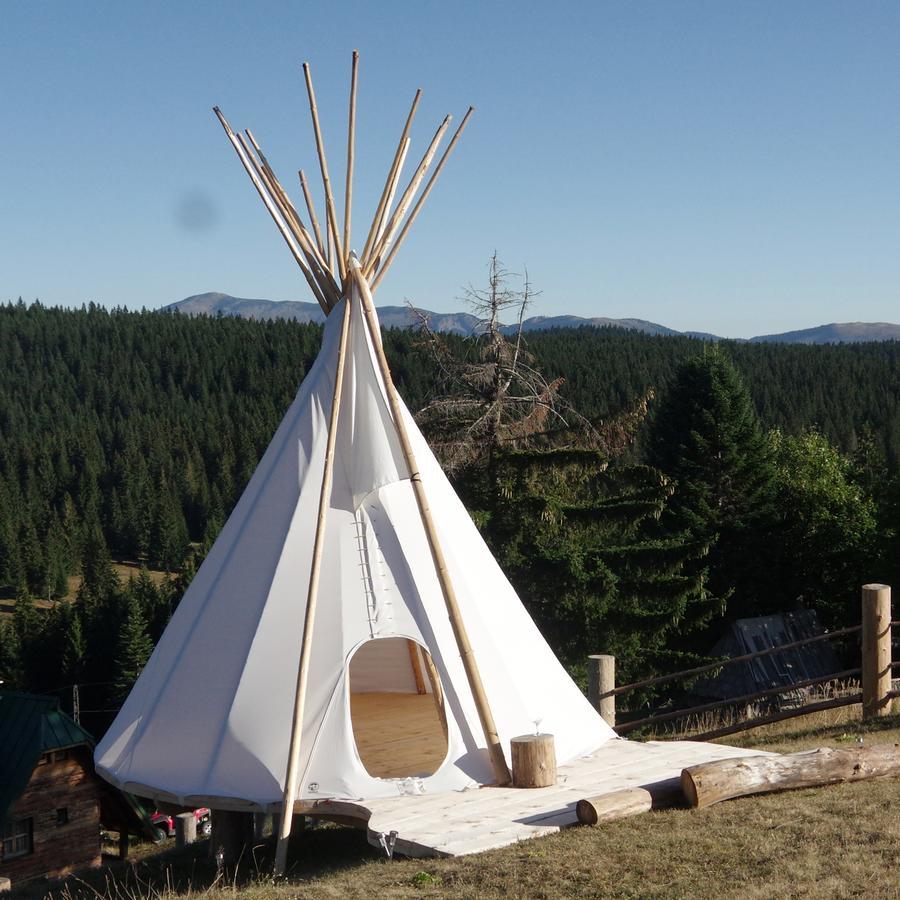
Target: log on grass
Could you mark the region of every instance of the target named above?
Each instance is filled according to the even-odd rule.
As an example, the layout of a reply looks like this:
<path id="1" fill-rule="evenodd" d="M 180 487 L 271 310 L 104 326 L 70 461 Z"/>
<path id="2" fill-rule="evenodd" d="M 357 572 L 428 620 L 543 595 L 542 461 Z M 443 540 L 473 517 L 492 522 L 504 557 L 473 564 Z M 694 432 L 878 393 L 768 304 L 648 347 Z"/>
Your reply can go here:
<path id="1" fill-rule="evenodd" d="M 820 786 L 879 777 L 900 775 L 900 744 L 890 743 L 851 749 L 822 748 L 783 756 L 752 756 L 719 760 L 683 769 L 681 777 L 681 786 L 689 806 L 703 808 L 722 801 L 746 795 Z"/>
<path id="2" fill-rule="evenodd" d="M 672 778 L 642 787 L 628 788 L 579 800 L 576 805 L 576 813 L 580 824 L 591 825 L 611 821 L 646 812 L 655 809 L 684 805 L 684 797 L 679 778 Z"/>

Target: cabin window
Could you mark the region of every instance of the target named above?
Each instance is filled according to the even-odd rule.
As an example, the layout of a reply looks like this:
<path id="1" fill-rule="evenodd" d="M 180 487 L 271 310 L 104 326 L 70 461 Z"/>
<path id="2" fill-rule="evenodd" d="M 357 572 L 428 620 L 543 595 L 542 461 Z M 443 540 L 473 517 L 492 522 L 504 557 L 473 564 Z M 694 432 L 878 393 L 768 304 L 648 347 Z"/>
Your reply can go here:
<path id="1" fill-rule="evenodd" d="M 446 722 L 441 682 L 428 651 L 418 643 L 407 638 L 391 637 L 371 640 L 359 647 L 350 660 L 349 669 L 351 722 L 358 754 L 366 771 L 374 777 L 393 778 L 424 777 L 435 773 L 443 763 L 448 751 Z"/>
<path id="2" fill-rule="evenodd" d="M 31 818 L 9 821 L 3 829 L 2 838 L 3 859 L 7 860 L 33 853 L 33 822 Z"/>
<path id="3" fill-rule="evenodd" d="M 56 821 L 57 826 L 60 826 L 68 824 L 69 820 L 68 808 L 58 808 L 56 811 L 57 818 Z"/>
<path id="4" fill-rule="evenodd" d="M 55 752 L 54 757 L 54 761 L 60 761 L 68 759 L 69 755 L 69 750 L 59 750 Z"/>

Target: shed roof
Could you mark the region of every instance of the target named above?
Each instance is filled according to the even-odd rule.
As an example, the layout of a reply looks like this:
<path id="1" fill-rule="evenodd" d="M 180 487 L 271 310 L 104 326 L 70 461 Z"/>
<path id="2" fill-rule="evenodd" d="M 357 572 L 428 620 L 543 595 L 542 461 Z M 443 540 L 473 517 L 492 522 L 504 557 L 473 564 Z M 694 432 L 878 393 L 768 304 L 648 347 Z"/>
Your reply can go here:
<path id="1" fill-rule="evenodd" d="M 53 697 L 14 692 L 0 692 L 0 827 L 7 813 L 26 786 L 42 753 L 83 745 L 94 747 L 93 737 L 60 710 L 58 700 Z"/>

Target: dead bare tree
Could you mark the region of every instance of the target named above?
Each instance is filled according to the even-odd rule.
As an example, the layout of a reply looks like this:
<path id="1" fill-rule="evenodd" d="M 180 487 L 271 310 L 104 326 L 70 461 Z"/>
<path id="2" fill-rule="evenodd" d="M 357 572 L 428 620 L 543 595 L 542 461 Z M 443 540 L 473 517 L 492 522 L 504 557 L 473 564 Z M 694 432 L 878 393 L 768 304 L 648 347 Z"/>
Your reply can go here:
<path id="1" fill-rule="evenodd" d="M 579 413 L 559 394 L 565 379 L 559 378 L 548 381 L 536 368 L 523 336 L 524 313 L 536 295 L 526 272 L 518 277 L 506 269 L 495 252 L 489 261 L 487 288 L 467 287 L 464 298 L 479 319 L 464 359 L 453 354 L 444 339 L 431 330 L 425 317 L 420 314 L 420 326 L 444 379 L 444 394 L 428 403 L 416 416 L 445 467 L 453 471 L 472 464 L 489 462 L 499 450 L 574 447 L 597 449 L 609 455 L 623 450 L 646 411 L 649 395 L 642 398 L 630 409 L 598 427 Z M 503 325 L 504 314 L 513 314 L 514 326 Z M 521 287 L 512 284 L 515 277 L 521 278 Z"/>

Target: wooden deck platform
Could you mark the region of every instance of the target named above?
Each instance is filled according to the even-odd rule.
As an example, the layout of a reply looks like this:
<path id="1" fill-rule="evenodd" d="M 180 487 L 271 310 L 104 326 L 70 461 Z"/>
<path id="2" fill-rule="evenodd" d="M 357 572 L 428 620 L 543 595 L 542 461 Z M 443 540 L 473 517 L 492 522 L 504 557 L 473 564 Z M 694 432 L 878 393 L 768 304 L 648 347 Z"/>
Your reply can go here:
<path id="1" fill-rule="evenodd" d="M 395 853 L 414 857 L 458 856 L 484 851 L 553 832 L 577 823 L 575 805 L 581 799 L 634 787 L 657 789 L 680 778 L 682 768 L 716 759 L 763 754 L 727 746 L 695 742 L 635 742 L 614 738 L 594 753 L 559 767 L 557 785 L 538 789 L 484 787 L 465 791 L 354 801 L 323 801 L 299 805 L 296 811 L 366 826 L 370 843 L 379 847 L 382 836 L 397 831 Z M 396 774 L 380 776 L 402 778 L 416 773 L 410 765 L 440 765 L 446 746 L 431 696 L 371 694 L 354 696 L 354 714 L 359 713 L 361 755 L 367 766 Z M 409 720 L 401 731 L 392 719 L 405 705 Z M 391 743 L 379 748 L 377 735 L 382 727 L 395 737 Z M 415 720 L 427 726 L 424 736 L 416 731 Z"/>
<path id="2" fill-rule="evenodd" d="M 351 693 L 351 719 L 360 759 L 370 775 L 383 778 L 399 778 L 431 775 L 441 766 L 447 754 L 448 746 L 436 705 L 432 694 L 380 693 Z"/>

